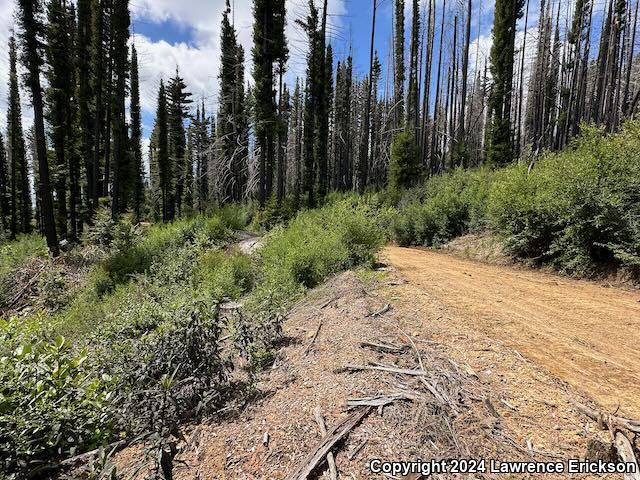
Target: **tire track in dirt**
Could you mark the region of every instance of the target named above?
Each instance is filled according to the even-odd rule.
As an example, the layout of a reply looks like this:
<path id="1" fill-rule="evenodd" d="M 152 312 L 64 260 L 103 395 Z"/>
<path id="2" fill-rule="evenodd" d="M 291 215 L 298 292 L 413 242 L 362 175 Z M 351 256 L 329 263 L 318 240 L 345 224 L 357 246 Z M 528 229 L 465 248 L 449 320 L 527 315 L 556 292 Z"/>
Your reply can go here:
<path id="1" fill-rule="evenodd" d="M 408 283 L 407 287 L 416 291 L 412 297 L 416 303 L 428 302 L 433 299 L 456 311 L 461 319 L 460 329 L 475 329 L 513 348 L 575 389 L 590 396 L 608 410 L 616 410 L 629 416 L 640 417 L 640 294 L 615 288 L 607 288 L 592 282 L 573 280 L 537 271 L 485 264 L 433 251 L 388 246 L 383 254 Z"/>

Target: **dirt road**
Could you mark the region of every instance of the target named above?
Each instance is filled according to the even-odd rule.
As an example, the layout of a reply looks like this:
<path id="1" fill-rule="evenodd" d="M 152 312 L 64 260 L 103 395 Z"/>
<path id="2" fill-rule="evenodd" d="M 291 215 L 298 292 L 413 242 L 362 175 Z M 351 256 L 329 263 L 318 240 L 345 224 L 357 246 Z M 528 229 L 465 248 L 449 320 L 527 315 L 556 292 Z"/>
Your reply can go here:
<path id="1" fill-rule="evenodd" d="M 576 390 L 589 396 L 604 407 L 634 417 L 640 417 L 640 293 L 605 287 L 591 282 L 573 280 L 540 272 L 486 264 L 432 251 L 394 247 L 385 249 L 385 257 L 408 283 L 406 287 L 417 305 L 434 300 L 455 311 L 462 322 L 458 329 L 475 329 L 502 344 L 509 346 Z"/>

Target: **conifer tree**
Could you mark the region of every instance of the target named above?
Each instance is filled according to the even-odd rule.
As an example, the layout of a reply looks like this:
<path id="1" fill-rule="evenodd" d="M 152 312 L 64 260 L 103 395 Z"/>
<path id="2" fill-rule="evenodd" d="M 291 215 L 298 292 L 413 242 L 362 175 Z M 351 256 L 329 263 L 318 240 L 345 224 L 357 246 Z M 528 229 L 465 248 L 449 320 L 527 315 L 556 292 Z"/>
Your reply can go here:
<path id="1" fill-rule="evenodd" d="M 196 204 L 198 212 L 204 212 L 209 198 L 208 179 L 208 151 L 210 147 L 207 125 L 207 119 L 205 111 L 204 100 L 203 100 L 201 109 L 197 108 L 195 129 L 194 136 L 194 153 L 196 165 L 196 175 L 195 179 L 196 187 Z"/>
<path id="2" fill-rule="evenodd" d="M 228 0 L 223 16 L 221 34 L 221 66 L 220 75 L 219 114 L 220 126 L 218 133 L 220 141 L 220 153 L 224 166 L 223 190 L 227 201 L 240 201 L 244 188 L 244 177 L 247 143 L 247 124 L 244 93 L 244 50 L 237 40 L 237 34 L 234 27 L 230 22 L 231 7 Z"/>
<path id="3" fill-rule="evenodd" d="M 418 80 L 420 40 L 419 39 L 420 33 L 419 4 L 418 0 L 413 0 L 412 5 L 412 23 L 410 53 L 409 80 L 407 104 L 407 127 L 416 138 L 419 116 L 419 84 Z"/>
<path id="4" fill-rule="evenodd" d="M 286 40 L 284 32 L 286 20 L 284 0 L 254 0 L 253 7 L 254 22 L 253 33 L 253 47 L 252 51 L 254 67 L 253 74 L 255 84 L 254 91 L 254 101 L 255 127 L 257 142 L 260 150 L 259 171 L 259 205 L 264 206 L 272 191 L 275 150 L 274 133 L 277 122 L 277 115 L 274 91 L 274 64 L 287 56 Z"/>
<path id="5" fill-rule="evenodd" d="M 9 187 L 8 176 L 7 159 L 3 135 L 0 132 L 0 240 L 4 240 L 5 233 L 8 226 L 7 218 L 9 214 Z"/>
<path id="6" fill-rule="evenodd" d="M 328 1 L 324 0 L 322 21 L 320 30 L 317 35 L 317 59 L 318 63 L 317 80 L 317 96 L 316 123 L 316 133 L 314 143 L 314 156 L 318 166 L 318 198 L 321 202 L 326 195 L 328 190 L 328 147 L 329 127 L 330 91 L 332 87 L 329 83 L 331 80 L 333 57 L 331 47 L 326 47 L 326 39 L 327 17 Z"/>
<path id="7" fill-rule="evenodd" d="M 173 170 L 169 154 L 168 122 L 167 101 L 165 86 L 161 79 L 158 95 L 155 125 L 155 139 L 156 152 L 154 156 L 161 199 L 161 210 L 162 220 L 166 222 L 173 219 L 173 205 L 174 199 L 173 176 Z"/>
<path id="8" fill-rule="evenodd" d="M 113 179 L 112 202 L 112 218 L 117 218 L 127 204 L 127 182 L 132 180 L 125 175 L 130 172 L 129 163 L 131 157 L 129 153 L 129 143 L 125 115 L 125 102 L 127 82 L 129 72 L 128 51 L 129 28 L 130 24 L 129 0 L 113 0 L 113 12 L 111 18 L 112 26 L 113 84 L 111 108 L 112 116 L 113 144 L 113 164 L 112 169 Z"/>
<path id="9" fill-rule="evenodd" d="M 303 191 L 307 196 L 306 201 L 308 206 L 313 208 L 316 204 L 315 185 L 317 167 L 315 143 L 317 127 L 317 114 L 320 92 L 319 88 L 320 78 L 322 74 L 320 68 L 321 62 L 320 55 L 324 55 L 319 46 L 318 24 L 319 20 L 318 12 L 313 0 L 309 0 L 309 13 L 305 22 L 298 22 L 302 28 L 306 31 L 309 43 L 307 61 L 307 70 L 305 86 L 305 92 L 303 130 L 303 146 L 304 170 Z"/>
<path id="10" fill-rule="evenodd" d="M 244 69 L 245 57 L 244 49 L 242 45 L 238 45 L 236 57 L 236 68 L 235 83 L 236 87 L 235 106 L 236 143 L 234 161 L 232 165 L 233 178 L 232 201 L 241 201 L 247 187 L 248 154 L 249 144 L 249 116 L 247 102 L 247 96 L 244 89 L 245 75 Z"/>
<path id="11" fill-rule="evenodd" d="M 91 59 L 91 49 L 93 33 L 93 0 L 77 0 L 77 38 L 76 42 L 77 70 L 77 90 L 79 117 L 78 121 L 80 129 L 79 153 L 84 160 L 85 182 L 85 199 L 87 219 L 89 221 L 93 214 L 93 205 L 92 198 L 94 187 L 93 180 L 93 154 L 94 128 L 93 93 Z"/>
<path id="12" fill-rule="evenodd" d="M 493 81 L 488 101 L 489 126 L 488 135 L 488 161 L 492 164 L 503 165 L 509 163 L 513 159 L 514 153 L 511 128 L 511 109 L 514 67 L 516 22 L 522 15 L 522 9 L 524 4 L 522 0 L 496 0 L 493 29 L 493 42 L 490 54 L 490 69 Z"/>
<path id="13" fill-rule="evenodd" d="M 40 201 L 40 208 L 43 221 L 43 228 L 49 250 L 53 256 L 58 256 L 59 248 L 54 215 L 53 200 L 51 190 L 49 168 L 46 151 L 46 142 L 44 122 L 44 106 L 40 75 L 42 64 L 41 40 L 44 29 L 42 18 L 43 14 L 42 5 L 39 0 L 18 0 L 18 16 L 21 29 L 23 60 L 27 74 L 27 85 L 31 93 L 31 97 L 34 113 L 34 123 L 36 154 L 38 161 L 38 186 Z"/>
<path id="14" fill-rule="evenodd" d="M 17 68 L 17 54 L 15 38 L 11 36 L 9 42 L 9 58 L 10 62 L 9 81 L 9 103 L 7 113 L 7 173 L 10 177 L 7 184 L 11 212 L 5 212 L 11 216 L 10 228 L 11 236 L 15 237 L 18 232 L 27 233 L 31 231 L 32 212 L 24 134 L 23 133 L 21 104 Z"/>
<path id="15" fill-rule="evenodd" d="M 174 176 L 172 180 L 175 184 L 175 194 L 173 201 L 170 205 L 172 211 L 170 215 L 172 219 L 176 215 L 180 216 L 182 213 L 182 202 L 186 168 L 185 151 L 186 153 L 186 134 L 184 123 L 188 116 L 188 106 L 192 103 L 191 94 L 185 89 L 187 88 L 183 78 L 181 78 L 177 69 L 176 73 L 167 86 L 167 105 L 168 123 L 169 155 L 173 168 L 173 174 Z"/>
<path id="16" fill-rule="evenodd" d="M 91 172 L 92 181 L 87 185 L 91 185 L 91 211 L 95 212 L 98 206 L 98 201 L 105 188 L 100 182 L 102 176 L 101 159 L 106 148 L 110 143 L 110 137 L 107 133 L 105 127 L 109 122 L 105 120 L 106 111 L 105 106 L 105 99 L 108 83 L 106 76 L 108 71 L 105 67 L 105 55 L 108 51 L 105 38 L 107 29 L 105 12 L 110 0 L 92 0 L 92 30 L 90 56 L 90 74 L 93 99 L 92 105 L 93 119 L 93 155 Z"/>
<path id="17" fill-rule="evenodd" d="M 133 177 L 131 180 L 133 184 L 132 198 L 134 215 L 137 219 L 141 218 L 144 201 L 144 174 L 142 152 L 142 136 L 141 113 L 138 62 L 137 51 L 134 44 L 131 48 L 131 82 L 130 89 L 131 101 L 130 105 L 131 125 L 131 137 L 130 144 L 132 163 L 131 173 Z"/>
<path id="18" fill-rule="evenodd" d="M 51 0 L 47 6 L 47 29 L 46 33 L 47 71 L 48 88 L 46 97 L 47 103 L 47 118 L 50 129 L 50 134 L 52 146 L 55 153 L 55 167 L 52 171 L 55 196 L 56 227 L 60 236 L 65 239 L 68 235 L 68 185 L 69 173 L 68 163 L 71 149 L 69 134 L 72 126 L 67 124 L 72 92 L 73 94 L 72 77 L 73 66 L 72 58 L 69 54 L 71 50 L 71 36 L 69 30 L 69 23 L 65 6 L 62 0 Z"/>
<path id="19" fill-rule="evenodd" d="M 193 173 L 194 163 L 193 159 L 194 151 L 194 146 L 193 142 L 194 138 L 194 124 L 191 124 L 187 130 L 187 140 L 185 154 L 185 169 L 182 196 L 182 214 L 186 216 L 191 216 L 194 211 L 194 171 Z"/>
<path id="20" fill-rule="evenodd" d="M 363 120 L 362 125 L 362 132 L 358 157 L 358 165 L 357 186 L 358 192 L 362 194 L 367 186 L 368 172 L 370 128 L 370 121 L 372 97 L 374 66 L 374 51 L 377 5 L 377 0 L 373 0 L 373 9 L 371 33 L 370 52 L 370 56 L 369 61 L 370 65 L 369 74 L 365 99 Z"/>
<path id="21" fill-rule="evenodd" d="M 288 159 L 287 163 L 288 167 L 288 176 L 285 178 L 288 190 L 293 191 L 294 200 L 292 201 L 297 209 L 300 204 L 302 185 L 302 120 L 304 111 L 302 85 L 297 77 L 293 96 L 291 101 L 292 107 L 289 125 L 289 130 L 288 137 L 289 143 L 287 151 L 288 155 Z"/>

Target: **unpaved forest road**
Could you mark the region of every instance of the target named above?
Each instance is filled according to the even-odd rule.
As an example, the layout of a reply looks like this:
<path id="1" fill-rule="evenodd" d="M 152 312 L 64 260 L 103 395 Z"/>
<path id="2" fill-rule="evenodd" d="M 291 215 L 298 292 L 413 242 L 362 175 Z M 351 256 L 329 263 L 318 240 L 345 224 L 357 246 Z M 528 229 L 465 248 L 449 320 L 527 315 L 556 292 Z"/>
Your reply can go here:
<path id="1" fill-rule="evenodd" d="M 578 391 L 585 393 L 609 411 L 619 410 L 619 414 L 640 418 L 640 293 L 605 287 L 591 282 L 573 280 L 536 271 L 485 264 L 433 251 L 388 246 L 384 252 L 385 257 L 405 280 L 416 305 L 433 299 L 455 311 L 463 321 L 459 328 L 475 329 L 514 349 Z"/>

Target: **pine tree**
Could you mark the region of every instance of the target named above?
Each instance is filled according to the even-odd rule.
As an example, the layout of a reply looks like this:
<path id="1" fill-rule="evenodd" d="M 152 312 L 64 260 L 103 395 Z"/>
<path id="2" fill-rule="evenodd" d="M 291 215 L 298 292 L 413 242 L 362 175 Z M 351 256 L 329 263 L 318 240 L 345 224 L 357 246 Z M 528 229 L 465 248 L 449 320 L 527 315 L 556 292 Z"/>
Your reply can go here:
<path id="1" fill-rule="evenodd" d="M 411 34 L 410 55 L 409 80 L 408 90 L 407 109 L 407 128 L 411 131 L 415 138 L 418 129 L 419 109 L 419 84 L 418 80 L 420 43 L 419 38 L 420 31 L 419 8 L 419 0 L 413 0 L 412 17 L 412 27 Z"/>
<path id="2" fill-rule="evenodd" d="M 297 78 L 293 95 L 291 102 L 292 106 L 288 136 L 289 144 L 287 149 L 288 159 L 287 158 L 288 173 L 285 177 L 286 184 L 289 191 L 293 191 L 294 198 L 293 203 L 297 209 L 300 204 L 302 185 L 302 121 L 304 112 L 302 86 L 299 78 Z"/>
<path id="3" fill-rule="evenodd" d="M 224 166 L 223 188 L 226 201 L 239 201 L 243 195 L 247 140 L 247 124 L 244 94 L 244 50 L 237 40 L 237 34 L 229 19 L 231 12 L 230 4 L 228 0 L 223 16 L 221 34 L 221 68 L 219 76 L 220 80 L 219 111 L 220 128 L 218 132 L 220 140 L 220 153 Z"/>
<path id="4" fill-rule="evenodd" d="M 493 42 L 490 55 L 490 69 L 493 80 L 488 102 L 488 112 L 490 120 L 488 135 L 488 161 L 492 164 L 508 164 L 514 156 L 511 127 L 511 113 L 512 91 L 514 68 L 516 21 L 522 16 L 523 0 L 496 0 L 493 30 Z"/>
<path id="5" fill-rule="evenodd" d="M 208 124 L 203 100 L 201 109 L 197 108 L 194 138 L 194 153 L 196 165 L 196 175 L 195 179 L 196 187 L 196 204 L 198 212 L 204 212 L 209 199 L 208 178 L 208 152 L 210 145 L 207 126 Z"/>
<path id="6" fill-rule="evenodd" d="M 328 191 L 328 148 L 329 126 L 330 92 L 332 85 L 329 84 L 333 66 L 333 61 L 331 47 L 327 50 L 326 43 L 327 13 L 328 5 L 327 0 L 324 1 L 322 21 L 320 30 L 317 34 L 317 60 L 318 66 L 316 83 L 317 87 L 317 108 L 315 109 L 316 121 L 316 129 L 314 143 L 314 155 L 318 168 L 318 200 L 323 201 Z"/>
<path id="7" fill-rule="evenodd" d="M 111 18 L 112 24 L 113 86 L 111 108 L 112 115 L 113 145 L 113 164 L 112 169 L 113 179 L 112 202 L 112 216 L 115 220 L 128 204 L 126 196 L 128 190 L 126 183 L 132 179 L 126 177 L 127 172 L 131 171 L 129 167 L 129 162 L 131 158 L 129 154 L 129 143 L 125 115 L 125 102 L 127 81 L 129 72 L 128 51 L 129 28 L 130 24 L 129 0 L 113 0 L 113 12 Z"/>
<path id="8" fill-rule="evenodd" d="M 70 237 L 74 242 L 78 240 L 83 230 L 82 181 L 82 168 L 81 163 L 79 113 L 78 96 L 78 74 L 76 57 L 71 64 L 71 87 L 73 91 L 66 112 L 66 123 L 69 127 L 67 132 L 69 181 L 69 219 L 71 228 Z M 72 52 L 76 52 L 77 34 L 76 11 L 73 3 L 66 3 L 66 15 L 70 36 L 70 47 Z"/>
<path id="9" fill-rule="evenodd" d="M 235 83 L 236 87 L 235 104 L 236 145 L 235 150 L 234 161 L 232 165 L 233 178 L 232 201 L 241 201 L 246 191 L 247 185 L 247 181 L 249 138 L 249 116 L 247 104 L 247 96 L 244 88 L 245 74 L 244 70 L 245 56 L 243 47 L 238 45 L 236 57 L 236 70 Z"/>
<path id="10" fill-rule="evenodd" d="M 170 205 L 171 209 L 170 213 L 171 219 L 176 215 L 180 216 L 182 213 L 182 202 L 186 168 L 185 151 L 186 153 L 186 134 L 184 123 L 188 116 L 188 106 L 192 103 L 191 94 L 186 89 L 186 85 L 183 78 L 179 74 L 178 70 L 167 86 L 167 102 L 168 122 L 169 154 L 173 168 L 173 174 L 174 176 L 172 180 L 175 184 L 175 195 Z"/>
<path id="11" fill-rule="evenodd" d="M 44 28 L 42 20 L 42 3 L 37 0 L 19 0 L 19 23 L 21 27 L 21 33 L 23 60 L 27 73 L 27 85 L 30 91 L 34 113 L 35 142 L 38 162 L 38 177 L 40 204 L 43 221 L 43 228 L 49 250 L 53 256 L 58 256 L 59 248 L 54 215 L 53 200 L 50 184 L 49 167 L 46 152 L 46 141 L 44 123 L 44 109 L 40 73 L 42 65 L 41 39 Z"/>
<path id="12" fill-rule="evenodd" d="M 9 103 L 7 113 L 7 156 L 8 174 L 7 185 L 11 211 L 6 213 L 11 215 L 10 228 L 11 236 L 15 237 L 18 232 L 27 233 L 31 231 L 32 214 L 25 141 L 23 132 L 21 106 L 17 68 L 17 53 L 15 39 L 11 36 L 9 42 L 9 58 L 10 62 L 9 83 Z"/>
<path id="13" fill-rule="evenodd" d="M 191 216 L 194 211 L 194 159 L 193 161 L 194 153 L 194 124 L 191 124 L 187 130 L 187 139 L 185 155 L 185 169 L 182 196 L 182 214 L 186 216 Z"/>
<path id="14" fill-rule="evenodd" d="M 84 160 L 85 180 L 86 187 L 85 196 L 87 220 L 89 222 L 93 214 L 93 205 L 92 198 L 94 189 L 93 168 L 93 160 L 94 124 L 92 72 L 91 57 L 91 45 L 93 34 L 93 0 L 78 0 L 77 6 L 78 10 L 76 50 L 77 62 L 77 76 L 78 86 L 77 91 L 79 115 L 80 138 L 79 153 Z"/>
<path id="15" fill-rule="evenodd" d="M 154 161 L 157 171 L 157 182 L 161 197 L 161 210 L 162 220 L 166 222 L 173 219 L 174 186 L 173 185 L 173 166 L 169 154 L 168 119 L 166 90 L 163 82 L 161 79 L 158 95 L 156 116 L 155 137 L 155 143 L 156 151 L 154 157 Z"/>
<path id="16" fill-rule="evenodd" d="M 277 112 L 274 91 L 274 63 L 282 64 L 286 61 L 287 51 L 286 40 L 284 31 L 286 22 L 285 0 L 254 0 L 253 7 L 254 22 L 253 33 L 253 46 L 252 53 L 254 66 L 253 75 L 255 85 L 253 93 L 255 103 L 254 108 L 256 137 L 260 152 L 259 169 L 259 205 L 264 206 L 272 191 L 275 150 L 274 134 L 277 126 Z"/>
<path id="17" fill-rule="evenodd" d="M 101 182 L 102 175 L 101 164 L 101 159 L 111 141 L 110 137 L 106 132 L 105 125 L 110 124 L 105 119 L 106 112 L 105 105 L 105 98 L 107 91 L 107 86 L 110 81 L 106 77 L 108 69 L 105 69 L 105 55 L 109 50 L 105 45 L 105 38 L 107 30 L 106 19 L 106 12 L 109 0 L 92 0 L 92 30 L 90 56 L 90 73 L 93 101 L 91 106 L 93 114 L 93 155 L 91 171 L 92 181 L 87 185 L 91 185 L 91 212 L 95 212 L 98 206 L 98 201 L 104 190 L 104 186 Z"/>
<path id="18" fill-rule="evenodd" d="M 313 0 L 309 0 L 309 13 L 305 22 L 298 22 L 302 28 L 306 31 L 309 43 L 307 62 L 307 72 L 305 86 L 305 92 L 303 130 L 303 146 L 304 170 L 303 191 L 307 196 L 306 201 L 308 206 L 312 208 L 316 205 L 315 184 L 317 168 L 315 143 L 317 124 L 317 112 L 320 93 L 319 88 L 319 82 L 321 74 L 320 66 L 321 62 L 320 57 L 322 53 L 319 48 L 318 21 L 319 23 L 318 11 Z"/>
<path id="19" fill-rule="evenodd" d="M 131 101 L 130 105 L 131 127 L 131 139 L 130 144 L 132 163 L 131 172 L 133 176 L 132 180 L 133 186 L 132 196 L 133 206 L 133 211 L 136 219 L 140 219 L 142 215 L 142 210 L 144 203 L 144 172 L 142 152 L 142 136 L 141 113 L 138 62 L 135 45 L 131 46 L 131 84 L 130 89 Z"/>
<path id="20" fill-rule="evenodd" d="M 6 152 L 5 148 L 4 139 L 0 132 L 0 240 L 4 240 L 5 233 L 8 227 L 9 206 L 9 183 Z"/>
<path id="21" fill-rule="evenodd" d="M 69 173 L 67 164 L 70 147 L 68 143 L 68 130 L 70 126 L 67 122 L 68 115 L 67 110 L 72 92 L 72 57 L 68 54 L 71 50 L 69 28 L 64 5 L 62 0 L 51 0 L 47 7 L 47 77 L 49 86 L 47 92 L 47 119 L 50 126 L 50 134 L 52 146 L 55 153 L 55 167 L 52 171 L 55 196 L 56 229 L 62 238 L 66 238 L 68 234 L 67 201 L 68 179 Z"/>
<path id="22" fill-rule="evenodd" d="M 373 0 L 373 10 L 370 49 L 370 56 L 369 60 L 370 64 L 369 74 L 367 84 L 366 100 L 364 106 L 364 113 L 362 125 L 362 132 L 358 158 L 358 164 L 357 187 L 359 193 L 363 194 L 367 184 L 368 176 L 368 171 L 370 128 L 371 105 L 372 95 L 374 67 L 374 51 L 377 5 L 377 0 Z"/>

